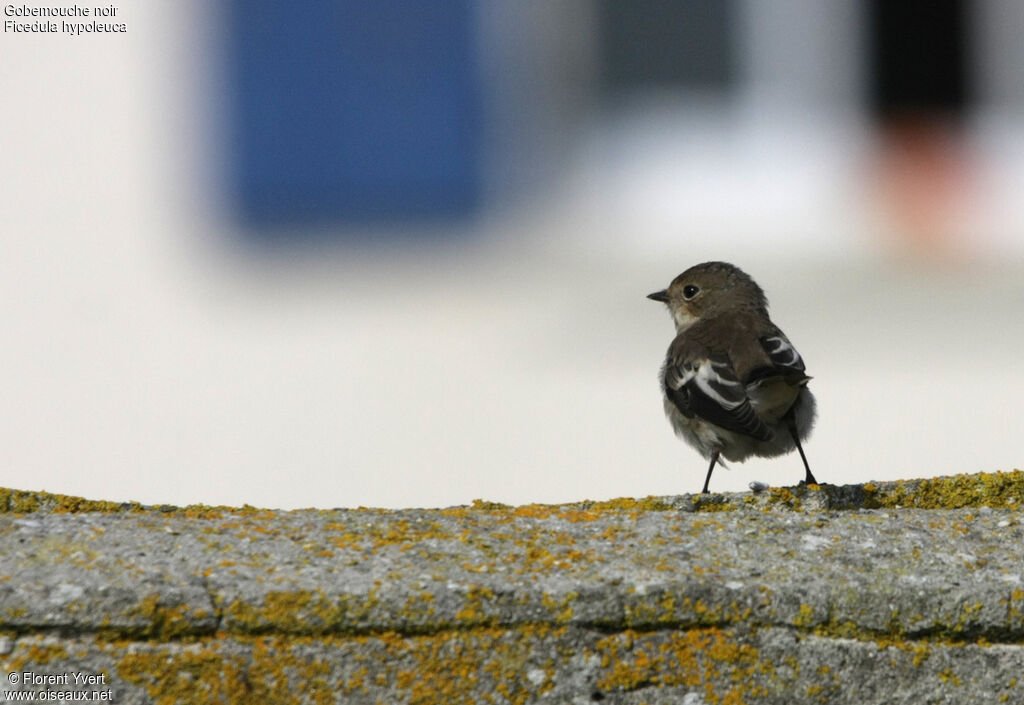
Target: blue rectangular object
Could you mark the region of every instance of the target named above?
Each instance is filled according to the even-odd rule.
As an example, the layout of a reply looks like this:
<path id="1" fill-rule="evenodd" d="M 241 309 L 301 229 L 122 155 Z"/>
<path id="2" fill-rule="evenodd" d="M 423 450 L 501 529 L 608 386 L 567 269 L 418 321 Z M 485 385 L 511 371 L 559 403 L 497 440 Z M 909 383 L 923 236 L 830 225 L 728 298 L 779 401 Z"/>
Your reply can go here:
<path id="1" fill-rule="evenodd" d="M 229 0 L 230 121 L 233 141 L 231 175 L 239 214 L 244 222 L 255 226 L 404 220 L 468 215 L 477 207 L 481 190 L 481 108 L 473 4 L 468 0 L 413 2 L 393 0 L 307 0 L 301 4 L 282 0 Z"/>

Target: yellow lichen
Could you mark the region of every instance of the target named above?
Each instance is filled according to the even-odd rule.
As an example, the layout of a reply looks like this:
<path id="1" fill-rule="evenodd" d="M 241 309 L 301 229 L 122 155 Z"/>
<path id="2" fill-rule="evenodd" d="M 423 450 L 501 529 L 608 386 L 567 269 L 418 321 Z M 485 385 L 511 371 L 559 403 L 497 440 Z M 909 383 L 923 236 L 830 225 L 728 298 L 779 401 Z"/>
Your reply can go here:
<path id="1" fill-rule="evenodd" d="M 139 511 L 143 506 L 134 502 L 124 503 L 90 500 L 79 497 L 43 492 L 24 491 L 0 488 L 0 512 L 20 513 L 30 513 L 44 511 L 59 513 L 101 512 L 106 513 L 114 512 Z"/>
<path id="2" fill-rule="evenodd" d="M 167 705 L 185 702 L 201 705 L 276 702 L 331 703 L 357 693 L 368 701 L 460 704 L 478 702 L 482 692 L 495 695 L 495 701 L 522 705 L 555 688 L 556 676 L 578 658 L 597 664 L 596 685 L 602 691 L 630 691 L 642 688 L 679 687 L 699 691 L 708 704 L 731 705 L 756 702 L 799 678 L 802 663 L 809 678 L 805 693 L 821 702 L 830 702 L 842 685 L 828 666 L 803 662 L 792 656 L 777 664 L 764 661 L 745 633 L 717 627 L 643 632 L 628 630 L 584 643 L 558 649 L 553 657 L 537 658 L 540 644 L 564 641 L 567 628 L 526 624 L 508 628 L 482 627 L 447 629 L 431 634 L 403 634 L 388 632 L 360 635 L 297 636 L 280 634 L 257 636 L 215 634 L 188 643 L 97 639 L 90 647 L 108 653 L 117 667 L 113 676 L 143 689 L 156 704 Z M 6 667 L 20 669 L 28 664 L 67 659 L 69 654 L 60 646 L 21 643 Z M 928 657 L 923 645 L 896 641 L 878 644 L 880 649 L 895 648 L 913 656 L 915 666 Z M 935 674 L 944 684 L 961 685 L 960 677 L 949 668 Z M 1004 689 L 1009 692 L 1018 685 L 1012 679 Z"/>
<path id="3" fill-rule="evenodd" d="M 258 634 L 272 632 L 291 634 L 323 634 L 340 631 L 342 624 L 357 622 L 377 604 L 376 592 L 372 591 L 364 598 L 357 600 L 347 595 L 342 595 L 332 600 L 321 589 L 313 590 L 273 591 L 266 594 L 261 605 L 253 605 L 241 600 L 234 601 L 225 609 L 225 616 L 232 628 L 246 634 Z"/>
<path id="4" fill-rule="evenodd" d="M 30 643 L 18 649 L 17 655 L 5 664 L 5 669 L 9 672 L 24 670 L 27 665 L 41 665 L 66 660 L 70 657 L 65 647 L 58 643 L 49 643 L 45 642 L 35 643 Z"/>
<path id="5" fill-rule="evenodd" d="M 195 622 L 209 616 L 204 609 L 194 609 L 187 604 L 166 604 L 161 602 L 159 594 L 151 594 L 134 607 L 128 610 L 125 616 L 130 620 L 140 617 L 146 622 L 140 629 L 105 630 L 115 634 L 121 632 L 136 632 L 148 637 L 164 640 L 171 640 L 193 635 L 198 632 Z"/>
<path id="6" fill-rule="evenodd" d="M 1024 508 L 1024 472 L 1015 470 L 960 475 L 880 484 L 868 483 L 861 486 L 864 507 L 910 507 L 927 509 L 973 507 Z M 238 508 L 197 504 L 179 508 L 167 505 L 144 506 L 136 502 L 119 502 L 90 500 L 75 496 L 0 488 L 0 512 L 17 513 L 47 512 L 66 513 L 95 512 L 112 513 L 131 512 L 204 519 L 222 519 L 227 516 L 244 517 L 257 521 L 278 516 L 283 513 L 244 505 Z M 595 521 L 607 515 L 636 516 L 642 513 L 673 510 L 673 505 L 655 496 L 642 499 L 620 498 L 597 502 L 588 501 L 562 505 L 533 504 L 516 507 L 476 499 L 471 506 L 436 510 L 440 515 L 470 521 L 474 516 L 485 515 L 496 524 L 523 518 L 545 519 L 553 517 L 573 522 Z M 832 493 L 830 486 L 812 485 L 794 488 L 773 488 L 761 495 L 747 495 L 739 505 L 726 495 L 692 495 L 692 507 L 699 512 L 733 511 L 740 506 L 766 502 L 766 506 L 780 505 L 799 510 L 808 492 Z M 374 540 L 380 544 L 414 542 L 417 537 L 438 527 L 414 527 L 403 520 L 389 523 Z M 390 514 L 393 510 L 359 508 L 353 511 L 382 516 Z M 254 524 L 249 530 L 260 531 L 259 524 Z M 350 535 L 347 539 L 366 538 Z M 350 528 L 338 525 L 351 534 Z"/>
<path id="7" fill-rule="evenodd" d="M 495 593 L 488 588 L 481 586 L 473 586 L 465 594 L 463 600 L 463 607 L 455 614 L 455 618 L 458 622 L 475 625 L 488 623 L 492 621 L 486 604 L 495 601 Z"/>
<path id="8" fill-rule="evenodd" d="M 798 613 L 793 621 L 794 625 L 798 627 L 811 627 L 814 623 L 814 610 L 812 606 L 807 604 L 801 604 Z"/>
<path id="9" fill-rule="evenodd" d="M 714 628 L 660 634 L 628 631 L 607 637 L 597 642 L 596 648 L 606 672 L 598 681 L 598 687 L 604 690 L 630 691 L 643 686 L 684 686 L 690 688 L 703 686 L 706 701 L 719 705 L 726 705 L 743 702 L 745 694 L 752 688 L 751 677 L 760 667 L 758 650 L 740 641 L 731 633 Z M 715 684 L 730 683 L 725 688 Z"/>
<path id="10" fill-rule="evenodd" d="M 1024 505 L 1024 472 L 1015 470 L 1006 472 L 967 474 L 928 479 L 903 481 L 881 487 L 869 484 L 863 486 L 866 507 L 909 507 L 925 509 L 950 509 L 987 506 L 993 508 L 1003 508 L 1018 509 Z"/>
<path id="11" fill-rule="evenodd" d="M 576 592 L 571 592 L 567 594 L 560 600 L 556 599 L 548 593 L 544 592 L 541 598 L 541 603 L 548 611 L 552 622 L 556 624 L 566 624 L 571 620 L 574 614 L 572 604 L 580 595 Z"/>

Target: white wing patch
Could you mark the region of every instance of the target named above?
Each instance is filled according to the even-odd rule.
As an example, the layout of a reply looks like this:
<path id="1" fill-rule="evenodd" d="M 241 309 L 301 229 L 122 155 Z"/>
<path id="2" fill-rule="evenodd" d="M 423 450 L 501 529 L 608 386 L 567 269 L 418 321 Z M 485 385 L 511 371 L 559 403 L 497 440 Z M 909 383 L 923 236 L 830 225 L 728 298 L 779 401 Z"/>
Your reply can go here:
<path id="1" fill-rule="evenodd" d="M 770 336 L 763 339 L 767 352 L 773 363 L 779 366 L 795 368 L 801 370 L 805 369 L 804 362 L 799 354 L 788 340 L 783 337 L 777 336 Z"/>
<path id="2" fill-rule="evenodd" d="M 724 409 L 733 410 L 742 404 L 746 399 L 745 390 L 736 377 L 728 363 L 704 359 L 690 374 L 700 391 Z"/>
<path id="3" fill-rule="evenodd" d="M 727 432 L 751 437 L 764 442 L 772 437 L 772 431 L 759 419 L 750 403 L 744 386 L 739 380 L 728 357 L 724 355 L 713 355 L 690 360 L 665 368 L 665 381 L 667 404 L 678 410 L 683 417 L 700 420 L 716 438 Z"/>

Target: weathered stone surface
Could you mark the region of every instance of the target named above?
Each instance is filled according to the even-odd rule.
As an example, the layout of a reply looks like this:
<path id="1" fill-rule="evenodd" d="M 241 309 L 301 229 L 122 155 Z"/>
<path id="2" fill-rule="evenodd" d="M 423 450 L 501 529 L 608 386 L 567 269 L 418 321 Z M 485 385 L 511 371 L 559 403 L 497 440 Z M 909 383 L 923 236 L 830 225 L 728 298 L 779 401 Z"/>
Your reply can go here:
<path id="1" fill-rule="evenodd" d="M 439 510 L 311 510 L 287 512 L 202 507 L 150 508 L 0 490 L 0 664 L 20 682 L 5 679 L 0 690 L 103 690 L 117 703 L 311 702 L 394 703 L 976 703 L 1024 703 L 1024 473 L 1015 472 L 874 485 L 769 490 L 755 495 L 687 496 L 553 506 L 507 507 L 485 503 Z M 100 685 L 25 684 L 26 673 L 103 675 Z"/>

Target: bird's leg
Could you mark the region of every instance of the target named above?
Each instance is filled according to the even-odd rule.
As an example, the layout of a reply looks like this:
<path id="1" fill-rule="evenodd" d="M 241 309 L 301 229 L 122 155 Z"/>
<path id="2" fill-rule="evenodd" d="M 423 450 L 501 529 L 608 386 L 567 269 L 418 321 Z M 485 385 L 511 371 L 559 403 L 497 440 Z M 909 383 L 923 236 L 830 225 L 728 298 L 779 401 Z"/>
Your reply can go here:
<path id="1" fill-rule="evenodd" d="M 702 490 L 702 494 L 709 494 L 709 489 L 708 489 L 711 476 L 716 463 L 718 460 L 720 451 L 714 450 L 711 456 L 711 460 L 706 477 L 704 485 Z"/>
<path id="2" fill-rule="evenodd" d="M 799 485 L 818 484 L 811 471 L 807 460 L 805 454 L 799 441 L 795 421 L 791 415 L 788 421 L 788 428 L 805 467 L 806 474 L 804 479 Z"/>

